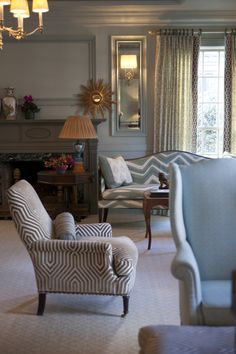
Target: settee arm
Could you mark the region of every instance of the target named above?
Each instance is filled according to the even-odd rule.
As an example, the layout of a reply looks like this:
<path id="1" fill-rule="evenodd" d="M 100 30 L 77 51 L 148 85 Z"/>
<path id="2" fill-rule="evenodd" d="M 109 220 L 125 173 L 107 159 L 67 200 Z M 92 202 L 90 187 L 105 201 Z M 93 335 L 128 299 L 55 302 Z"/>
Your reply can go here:
<path id="1" fill-rule="evenodd" d="M 93 223 L 91 224 L 76 224 L 76 237 L 78 238 L 91 236 L 94 237 L 112 237 L 112 228 L 110 223 Z"/>
<path id="2" fill-rule="evenodd" d="M 178 246 L 177 252 L 172 262 L 171 267 L 172 274 L 178 279 L 180 280 L 180 291 L 184 292 L 182 298 L 184 299 L 184 303 L 180 304 L 180 306 L 184 307 L 183 312 L 187 313 L 187 317 L 189 317 L 186 322 L 192 321 L 193 325 L 195 322 L 197 317 L 201 317 L 200 310 L 201 312 L 202 295 L 201 282 L 199 270 L 195 257 L 191 248 L 188 242 L 186 241 L 180 243 Z M 189 324 L 187 323 L 183 323 L 187 320 L 182 320 L 182 325 L 183 324 Z M 184 317 L 186 318 L 186 314 Z"/>

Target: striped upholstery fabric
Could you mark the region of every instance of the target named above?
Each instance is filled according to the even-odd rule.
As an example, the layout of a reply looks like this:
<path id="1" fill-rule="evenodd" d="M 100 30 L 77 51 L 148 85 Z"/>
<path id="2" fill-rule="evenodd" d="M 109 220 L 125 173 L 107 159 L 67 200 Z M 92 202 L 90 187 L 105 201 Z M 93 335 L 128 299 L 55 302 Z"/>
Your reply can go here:
<path id="1" fill-rule="evenodd" d="M 125 160 L 131 173 L 134 182 L 129 186 L 124 186 L 112 189 L 107 189 L 103 177 L 100 178 L 100 197 L 98 203 L 98 208 L 102 209 L 107 208 L 127 208 L 136 209 L 143 208 L 143 194 L 146 190 L 158 185 L 159 181 L 158 174 L 163 173 L 168 176 L 168 168 L 169 164 L 174 162 L 180 165 L 188 165 L 206 158 L 201 156 L 187 152 L 181 151 L 166 151 L 138 158 Z M 143 191 L 141 191 L 141 186 L 143 186 Z"/>
<path id="2" fill-rule="evenodd" d="M 136 267 L 138 256 L 138 252 L 134 243 L 128 237 L 112 237 L 111 225 L 107 223 L 99 224 L 79 224 L 75 226 L 75 232 L 76 240 L 59 240 L 55 238 L 54 222 L 50 218 L 33 188 L 28 182 L 22 180 L 11 186 L 8 192 L 8 199 L 11 214 L 19 234 L 21 238 L 28 250 L 34 266 L 38 290 L 39 293 L 55 292 L 66 293 L 73 293 L 119 295 L 129 295 L 135 281 Z"/>
<path id="3" fill-rule="evenodd" d="M 75 240 L 76 238 L 76 232 L 75 221 L 73 215 L 68 212 L 63 212 L 56 216 L 55 221 L 54 219 L 55 235 L 56 239 L 69 240 Z"/>
<path id="4" fill-rule="evenodd" d="M 92 236 L 97 237 L 112 237 L 112 229 L 110 224 L 108 223 L 95 223 L 91 224 L 77 224 L 76 227 L 76 239 L 80 239 L 82 237 Z"/>
<path id="5" fill-rule="evenodd" d="M 55 236 L 53 223 L 37 195 L 34 189 L 30 186 L 28 182 L 22 179 L 19 183 L 17 183 L 8 190 L 8 202 L 10 210 L 11 215 L 21 239 L 28 249 L 32 243 L 41 240 L 47 240 L 52 238 Z"/>

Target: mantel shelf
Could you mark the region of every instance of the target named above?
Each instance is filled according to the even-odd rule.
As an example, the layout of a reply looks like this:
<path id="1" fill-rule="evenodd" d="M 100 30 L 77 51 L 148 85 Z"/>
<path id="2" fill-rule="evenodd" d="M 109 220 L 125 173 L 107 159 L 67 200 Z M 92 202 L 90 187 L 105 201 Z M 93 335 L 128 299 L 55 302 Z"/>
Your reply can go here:
<path id="1" fill-rule="evenodd" d="M 39 125 L 44 124 L 42 125 L 51 124 L 61 124 L 65 122 L 65 120 L 61 119 L 28 119 L 30 120 L 24 119 L 8 120 L 4 119 L 0 119 L 0 126 L 1 124 L 5 125 L 3 124 L 27 125 L 32 124 Z M 106 121 L 106 119 L 104 118 L 92 118 L 91 120 L 92 122 L 95 126 L 100 124 L 101 123 Z"/>

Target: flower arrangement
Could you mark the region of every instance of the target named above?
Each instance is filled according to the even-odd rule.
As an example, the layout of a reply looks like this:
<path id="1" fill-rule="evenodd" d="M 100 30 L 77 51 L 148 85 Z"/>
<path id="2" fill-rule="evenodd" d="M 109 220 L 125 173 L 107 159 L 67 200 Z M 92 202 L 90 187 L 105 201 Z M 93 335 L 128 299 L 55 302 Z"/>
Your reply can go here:
<path id="1" fill-rule="evenodd" d="M 33 101 L 33 97 L 30 95 L 26 96 L 24 96 L 24 102 L 22 106 L 21 107 L 21 108 L 23 112 L 30 112 L 28 111 L 35 113 L 40 111 L 40 107 L 39 109 L 38 107 Z"/>
<path id="2" fill-rule="evenodd" d="M 44 165 L 46 168 L 50 168 L 54 170 L 60 170 L 65 171 L 68 169 L 72 169 L 74 165 L 74 160 L 71 154 L 63 154 L 59 156 L 53 156 L 49 158 L 50 159 L 44 161 Z"/>

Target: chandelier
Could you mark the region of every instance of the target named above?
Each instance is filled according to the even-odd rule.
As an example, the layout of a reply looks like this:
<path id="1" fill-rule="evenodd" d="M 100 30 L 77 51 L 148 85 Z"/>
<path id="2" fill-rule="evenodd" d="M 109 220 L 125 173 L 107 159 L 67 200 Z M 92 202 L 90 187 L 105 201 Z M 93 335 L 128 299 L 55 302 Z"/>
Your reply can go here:
<path id="1" fill-rule="evenodd" d="M 30 17 L 28 2 L 27 0 L 0 0 L 0 49 L 4 48 L 3 47 L 3 32 L 8 32 L 9 36 L 13 37 L 18 40 L 22 39 L 37 32 L 43 33 L 43 12 L 49 11 L 48 4 L 47 0 L 33 0 L 32 7 L 32 12 L 38 13 L 39 19 L 38 27 L 33 30 L 34 31 L 28 33 L 24 31 L 24 19 Z M 17 27 L 15 30 L 11 27 L 6 27 L 4 24 L 4 6 L 10 5 L 10 11 L 17 20 Z"/>

